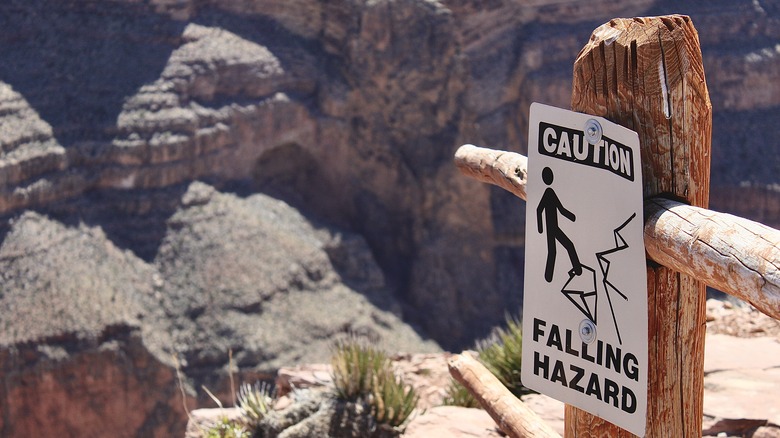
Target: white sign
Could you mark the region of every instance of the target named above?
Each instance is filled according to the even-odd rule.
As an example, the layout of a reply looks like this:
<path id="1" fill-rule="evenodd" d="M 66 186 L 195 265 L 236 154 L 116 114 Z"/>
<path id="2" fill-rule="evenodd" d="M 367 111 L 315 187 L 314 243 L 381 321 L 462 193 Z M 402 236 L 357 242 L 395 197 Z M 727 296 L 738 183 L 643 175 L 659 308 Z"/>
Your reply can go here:
<path id="1" fill-rule="evenodd" d="M 525 386 L 596 415 L 639 436 L 644 436 L 647 404 L 648 347 L 646 266 L 643 239 L 643 202 L 639 142 L 635 132 L 601 118 L 534 103 L 530 112 L 527 197 L 525 277 L 523 316 L 522 382 Z"/>

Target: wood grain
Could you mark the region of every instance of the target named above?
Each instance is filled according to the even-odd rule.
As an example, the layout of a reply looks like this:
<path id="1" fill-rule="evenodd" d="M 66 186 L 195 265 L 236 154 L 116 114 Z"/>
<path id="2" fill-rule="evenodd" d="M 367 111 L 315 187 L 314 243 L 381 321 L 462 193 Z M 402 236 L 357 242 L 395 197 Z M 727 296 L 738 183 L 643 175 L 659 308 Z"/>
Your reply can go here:
<path id="1" fill-rule="evenodd" d="M 560 435 L 556 432 L 533 411 L 511 393 L 491 372 L 475 359 L 464 353 L 459 355 L 454 355 L 448 362 L 449 371 L 453 377 L 470 391 L 498 425 L 502 431 L 512 438 L 560 438 Z"/>
<path id="2" fill-rule="evenodd" d="M 690 206 L 669 200 L 657 198 L 645 203 L 645 215 L 644 238 L 646 250 L 650 258 L 658 263 L 696 278 L 713 287 L 750 303 L 760 311 L 776 319 L 780 319 L 780 231 L 756 222 L 728 214 Z"/>
<path id="3" fill-rule="evenodd" d="M 697 32 L 688 16 L 671 16 L 612 20 L 596 29 L 575 61 L 572 100 L 572 110 L 601 116 L 636 131 L 640 138 L 644 194 L 646 198 L 662 195 L 699 207 L 708 205 L 711 128 L 711 106 L 706 85 Z M 648 408 L 646 436 L 700 436 L 703 410 L 703 368 L 705 324 L 705 283 L 666 267 L 653 264 L 648 267 L 649 355 Z M 566 437 L 629 436 L 626 432 L 583 411 L 567 406 L 566 413 Z"/>
<path id="4" fill-rule="evenodd" d="M 454 159 L 456 167 L 464 174 L 480 181 L 496 185 L 518 196 L 522 199 L 526 200 L 527 164 L 527 157 L 516 153 L 482 148 L 470 144 L 461 146 L 456 152 Z"/>

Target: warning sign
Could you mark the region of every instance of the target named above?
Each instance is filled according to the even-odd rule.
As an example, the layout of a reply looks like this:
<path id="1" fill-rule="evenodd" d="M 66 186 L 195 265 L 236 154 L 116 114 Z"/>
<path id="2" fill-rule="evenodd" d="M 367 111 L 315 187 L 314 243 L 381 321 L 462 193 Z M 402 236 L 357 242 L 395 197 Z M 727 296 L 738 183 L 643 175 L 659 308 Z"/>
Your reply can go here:
<path id="1" fill-rule="evenodd" d="M 647 401 L 647 304 L 645 254 L 643 242 L 642 185 L 638 137 L 636 133 L 601 118 L 534 103 L 530 112 L 527 197 L 525 286 L 523 312 L 522 382 L 528 387 L 601 417 L 639 436 L 644 436 Z"/>

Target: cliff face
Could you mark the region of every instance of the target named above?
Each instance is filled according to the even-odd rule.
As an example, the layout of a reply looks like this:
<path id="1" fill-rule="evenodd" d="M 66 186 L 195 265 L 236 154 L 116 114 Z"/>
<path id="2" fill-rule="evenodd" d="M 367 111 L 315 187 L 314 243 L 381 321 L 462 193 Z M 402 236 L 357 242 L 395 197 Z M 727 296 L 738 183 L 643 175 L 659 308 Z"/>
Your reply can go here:
<path id="1" fill-rule="evenodd" d="M 29 211 L 15 220 L 0 247 L 0 269 L 3 285 L 0 296 L 0 377 L 2 381 L 0 426 L 3 436 L 41 436 L 53 434 L 65 436 L 93 435 L 105 428 L 133 431 L 128 436 L 176 433 L 184 411 L 176 387 L 175 371 L 170 354 L 164 352 L 172 346 L 171 338 L 161 323 L 162 309 L 154 303 L 153 269 L 133 255 L 110 244 L 100 230 L 86 227 L 70 228 Z"/>
<path id="2" fill-rule="evenodd" d="M 222 194 L 204 183 L 193 183 L 181 198 L 181 207 L 167 222 L 166 232 L 155 261 L 147 262 L 111 243 L 100 229 L 83 225 L 70 227 L 30 211 L 13 220 L 0 248 L 0 269 L 3 285 L 0 295 L 0 404 L 0 430 L 3 436 L 92 435 L 98 430 L 110 430 L 112 436 L 181 436 L 185 424 L 184 401 L 191 407 L 206 403 L 205 394 L 193 401 L 194 389 L 205 385 L 226 400 L 231 400 L 228 373 L 234 373 L 239 381 L 270 377 L 283 364 L 326 361 L 334 342 L 351 334 L 381 345 L 392 351 L 439 351 L 435 343 L 425 340 L 399 318 L 402 306 L 390 293 L 382 273 L 361 236 L 317 225 L 283 202 L 258 193 L 243 199 L 233 194 Z M 176 379 L 178 365 L 189 394 L 183 401 Z"/>
<path id="3" fill-rule="evenodd" d="M 111 0 L 9 0 L 0 4 L 0 171 L 0 215 L 10 220 L 30 208 L 48 216 L 4 223 L 6 249 L 25 224 L 43 221 L 57 237 L 80 229 L 129 260 L 141 279 L 99 289 L 152 297 L 135 315 L 62 328 L 67 333 L 100 333 L 118 324 L 143 335 L 159 328 L 173 336 L 154 350 L 165 379 L 170 379 L 169 353 L 178 352 L 191 376 L 213 383 L 229 348 L 236 350 L 240 364 L 257 374 L 313 351 L 323 354 L 329 336 L 359 329 L 377 339 L 391 339 L 399 332 L 409 348 L 434 348 L 402 324 L 398 316 L 446 348 L 463 348 L 521 306 L 525 206 L 507 194 L 458 176 L 450 159 L 459 144 L 472 143 L 525 153 L 529 105 L 534 101 L 569 107 L 572 62 L 594 28 L 613 17 L 688 13 L 699 31 L 714 112 L 711 206 L 780 227 L 780 155 L 776 154 L 777 116 L 780 111 L 780 3 L 743 1 L 682 5 L 666 0 L 619 2 L 541 1 L 399 0 L 322 2 L 314 0 Z M 68 278 L 65 289 L 3 277 L 2 304 L 20 299 L 63 301 L 63 291 L 93 291 L 91 270 L 102 256 L 95 253 L 47 262 L 55 283 Z M 325 304 L 297 308 L 316 294 L 325 303 L 340 300 L 356 311 L 294 333 L 299 339 L 325 330 L 330 334 L 317 346 L 271 340 L 270 317 L 311 317 L 328 312 Z M 4 333 L 24 331 L 23 316 L 9 303 L 0 317 Z M 7 338 L 3 348 L 58 340 L 56 328 L 33 339 Z M 6 261 L 22 255 L 32 267 L 46 250 L 6 250 Z M 280 199 L 296 209 L 279 207 L 258 192 Z M 275 210 L 280 216 L 265 223 L 256 218 Z M 47 363 L 52 369 L 70 366 L 70 359 Z M 85 310 L 74 304 L 62 313 L 80 315 Z M 309 236 L 293 245 L 289 235 Z M 122 351 L 132 343 L 116 341 Z"/>
<path id="4" fill-rule="evenodd" d="M 113 325 L 91 338 L 62 333 L 55 338 L 36 339 L 36 343 L 24 343 L 0 349 L 0 371 L 3 381 L 2 403 L 3 409 L 0 418 L 0 430 L 8 437 L 43 436 L 79 436 L 160 437 L 181 436 L 187 418 L 177 384 L 175 369 L 170 361 L 161 362 L 143 341 L 139 327 L 130 325 Z"/>

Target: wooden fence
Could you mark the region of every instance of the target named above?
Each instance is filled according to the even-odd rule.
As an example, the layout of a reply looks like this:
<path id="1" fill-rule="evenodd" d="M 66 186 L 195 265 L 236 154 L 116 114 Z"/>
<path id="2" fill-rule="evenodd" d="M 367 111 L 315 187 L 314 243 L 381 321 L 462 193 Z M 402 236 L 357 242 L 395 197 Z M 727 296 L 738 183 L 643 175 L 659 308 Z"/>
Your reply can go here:
<path id="1" fill-rule="evenodd" d="M 649 363 L 646 437 L 679 437 L 700 436 L 703 411 L 704 352 L 706 284 L 746 301 L 765 314 L 780 320 L 780 231 L 743 218 L 708 210 L 710 141 L 712 126 L 711 110 L 697 33 L 688 16 L 671 16 L 612 20 L 596 29 L 574 63 L 572 110 L 600 116 L 636 131 L 640 139 L 645 202 L 644 209 L 644 238 L 647 255 Z M 475 360 L 462 355 L 453 357 L 449 368 L 454 377 L 472 391 L 508 436 L 558 436 L 500 385 L 493 382 L 485 369 Z M 461 173 L 504 188 L 522 199 L 526 199 L 527 159 L 523 155 L 463 145 L 454 156 Z M 565 415 L 565 436 L 570 437 L 609 436 L 621 437 L 634 435 L 588 413 L 567 405 Z"/>

